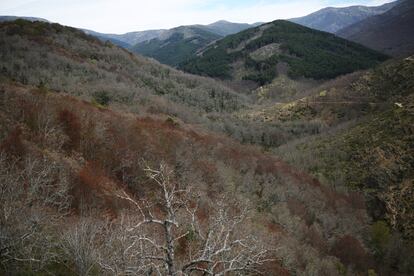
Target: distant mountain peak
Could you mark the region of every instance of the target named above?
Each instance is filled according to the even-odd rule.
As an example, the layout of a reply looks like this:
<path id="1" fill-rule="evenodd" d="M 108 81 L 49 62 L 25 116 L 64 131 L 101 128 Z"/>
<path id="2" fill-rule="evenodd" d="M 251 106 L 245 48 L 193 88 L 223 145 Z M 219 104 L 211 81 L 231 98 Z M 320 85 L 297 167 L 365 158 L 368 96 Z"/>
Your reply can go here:
<path id="1" fill-rule="evenodd" d="M 208 24 L 208 26 L 218 24 L 238 24 L 236 23 L 230 22 L 226 20 L 221 20 L 214 22 L 210 24 Z"/>
<path id="2" fill-rule="evenodd" d="M 386 12 L 395 6 L 399 1 L 397 1 L 378 6 L 371 7 L 369 6 L 356 5 L 347 7 L 327 7 L 303 17 L 295 18 L 289 20 L 289 21 L 300 24 L 304 26 L 323 31 L 334 33 L 342 29 L 365 19 L 372 16 L 381 14 Z"/>
<path id="3" fill-rule="evenodd" d="M 410 0 L 404 1 L 397 1 L 395 6 L 391 9 L 384 13 L 379 15 L 373 16 L 349 26 L 339 31 L 337 35 L 356 42 L 381 52 L 397 57 L 405 57 L 414 54 L 414 1 Z"/>

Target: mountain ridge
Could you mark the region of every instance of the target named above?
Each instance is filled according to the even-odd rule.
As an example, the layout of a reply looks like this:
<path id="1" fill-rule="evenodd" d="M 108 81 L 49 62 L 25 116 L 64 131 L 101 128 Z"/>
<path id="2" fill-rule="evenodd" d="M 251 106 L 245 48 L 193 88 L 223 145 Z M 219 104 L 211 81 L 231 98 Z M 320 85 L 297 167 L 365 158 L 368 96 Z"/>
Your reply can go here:
<path id="1" fill-rule="evenodd" d="M 302 17 L 289 19 L 289 21 L 296 23 L 315 29 L 332 33 L 335 33 L 342 29 L 355 23 L 365 19 L 371 16 L 381 14 L 389 10 L 396 5 L 398 1 L 393 2 L 389 3 L 379 6 L 365 6 L 359 5 L 339 8 L 335 7 L 328 7 Z"/>
<path id="2" fill-rule="evenodd" d="M 199 28 L 213 33 L 220 36 L 224 36 L 230 34 L 255 26 L 260 23 L 249 24 L 245 23 L 235 23 L 224 20 L 220 20 L 210 24 L 204 25 L 200 24 L 186 25 L 179 26 L 168 29 L 159 29 L 147 30 L 141 31 L 129 32 L 122 34 L 109 34 L 97 32 L 90 30 L 84 30 L 86 33 L 104 38 L 106 37 L 116 39 L 125 43 L 127 43 L 133 46 L 139 43 L 151 40 L 157 38 L 159 39 L 164 36 L 167 35 L 177 29 L 188 28 Z"/>
<path id="3" fill-rule="evenodd" d="M 384 14 L 371 17 L 350 26 L 338 32 L 338 35 L 366 46 L 396 57 L 405 57 L 411 55 L 414 51 L 414 1 L 405 0 L 403 1 L 399 1 L 398 4 Z"/>

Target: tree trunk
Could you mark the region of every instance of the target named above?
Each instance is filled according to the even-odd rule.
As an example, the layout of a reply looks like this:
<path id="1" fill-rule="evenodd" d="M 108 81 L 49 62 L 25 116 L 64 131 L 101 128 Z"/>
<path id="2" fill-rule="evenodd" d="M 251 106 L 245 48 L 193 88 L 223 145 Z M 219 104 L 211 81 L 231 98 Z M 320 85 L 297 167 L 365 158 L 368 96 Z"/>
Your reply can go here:
<path id="1" fill-rule="evenodd" d="M 164 225 L 165 231 L 165 233 L 167 245 L 167 252 L 166 261 L 168 269 L 168 275 L 171 276 L 175 275 L 174 260 L 174 242 L 172 232 L 172 226 L 171 222 L 167 221 L 166 220 Z"/>

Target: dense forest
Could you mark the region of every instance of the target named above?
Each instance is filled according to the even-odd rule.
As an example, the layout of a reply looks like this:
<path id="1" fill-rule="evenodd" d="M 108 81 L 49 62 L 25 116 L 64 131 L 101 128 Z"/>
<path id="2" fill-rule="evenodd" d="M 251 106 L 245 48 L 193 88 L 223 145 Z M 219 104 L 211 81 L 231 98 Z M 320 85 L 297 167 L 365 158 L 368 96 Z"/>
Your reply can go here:
<path id="1" fill-rule="evenodd" d="M 180 67 L 186 71 L 197 74 L 221 78 L 234 78 L 234 63 L 241 61 L 246 69 L 246 73 L 242 78 L 256 81 L 261 85 L 271 82 L 276 76 L 277 72 L 274 65 L 278 62 L 286 62 L 289 66 L 288 74 L 292 79 L 301 77 L 317 79 L 329 79 L 344 74 L 371 67 L 386 59 L 386 56 L 357 44 L 320 31 L 310 29 L 287 21 L 278 20 L 273 22 L 232 35 L 228 36 L 205 49 L 201 56 L 183 63 Z M 274 49 L 266 50 L 270 45 L 275 45 Z"/>
<path id="2" fill-rule="evenodd" d="M 221 36 L 197 26 L 192 27 L 192 26 L 187 27 L 183 26 L 172 30 L 170 35 L 165 38 L 155 38 L 149 41 L 142 42 L 135 45 L 131 48 L 131 51 L 153 58 L 162 63 L 172 66 L 177 66 L 184 61 L 188 60 L 196 55 L 197 51 L 212 42 L 223 37 Z"/>

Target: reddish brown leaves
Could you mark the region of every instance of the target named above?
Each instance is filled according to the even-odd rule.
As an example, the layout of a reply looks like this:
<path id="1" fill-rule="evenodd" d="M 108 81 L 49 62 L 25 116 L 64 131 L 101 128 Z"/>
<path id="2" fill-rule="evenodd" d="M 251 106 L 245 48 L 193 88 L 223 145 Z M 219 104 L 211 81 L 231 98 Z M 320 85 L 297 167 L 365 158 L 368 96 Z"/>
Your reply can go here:
<path id="1" fill-rule="evenodd" d="M 26 150 L 21 137 L 22 133 L 22 131 L 20 127 L 15 127 L 3 141 L 0 145 L 0 151 L 4 151 L 7 155 L 17 158 L 20 158 L 24 156 Z"/>
<path id="2" fill-rule="evenodd" d="M 365 271 L 369 267 L 370 259 L 364 248 L 360 242 L 360 241 L 353 237 L 349 235 L 345 235 L 336 241 L 331 250 L 331 254 L 339 258 L 343 264 L 348 265 L 354 265 L 357 269 L 361 271 Z"/>
<path id="3" fill-rule="evenodd" d="M 89 161 L 80 171 L 78 175 L 78 180 L 75 184 L 72 189 L 72 193 L 74 200 L 73 204 L 75 208 L 79 210 L 80 208 L 85 207 L 81 205 L 95 206 L 102 210 L 110 211 L 113 213 L 116 209 L 114 205 L 114 199 L 113 195 L 117 186 L 110 178 L 106 176 L 105 172 L 97 165 Z"/>
<path id="4" fill-rule="evenodd" d="M 75 114 L 70 111 L 66 109 L 64 109 L 59 113 L 58 118 L 60 122 L 63 126 L 65 133 L 69 138 L 69 140 L 65 143 L 64 148 L 67 150 L 75 150 L 79 148 L 81 136 L 80 134 L 81 128 L 81 124 L 79 119 Z"/>

